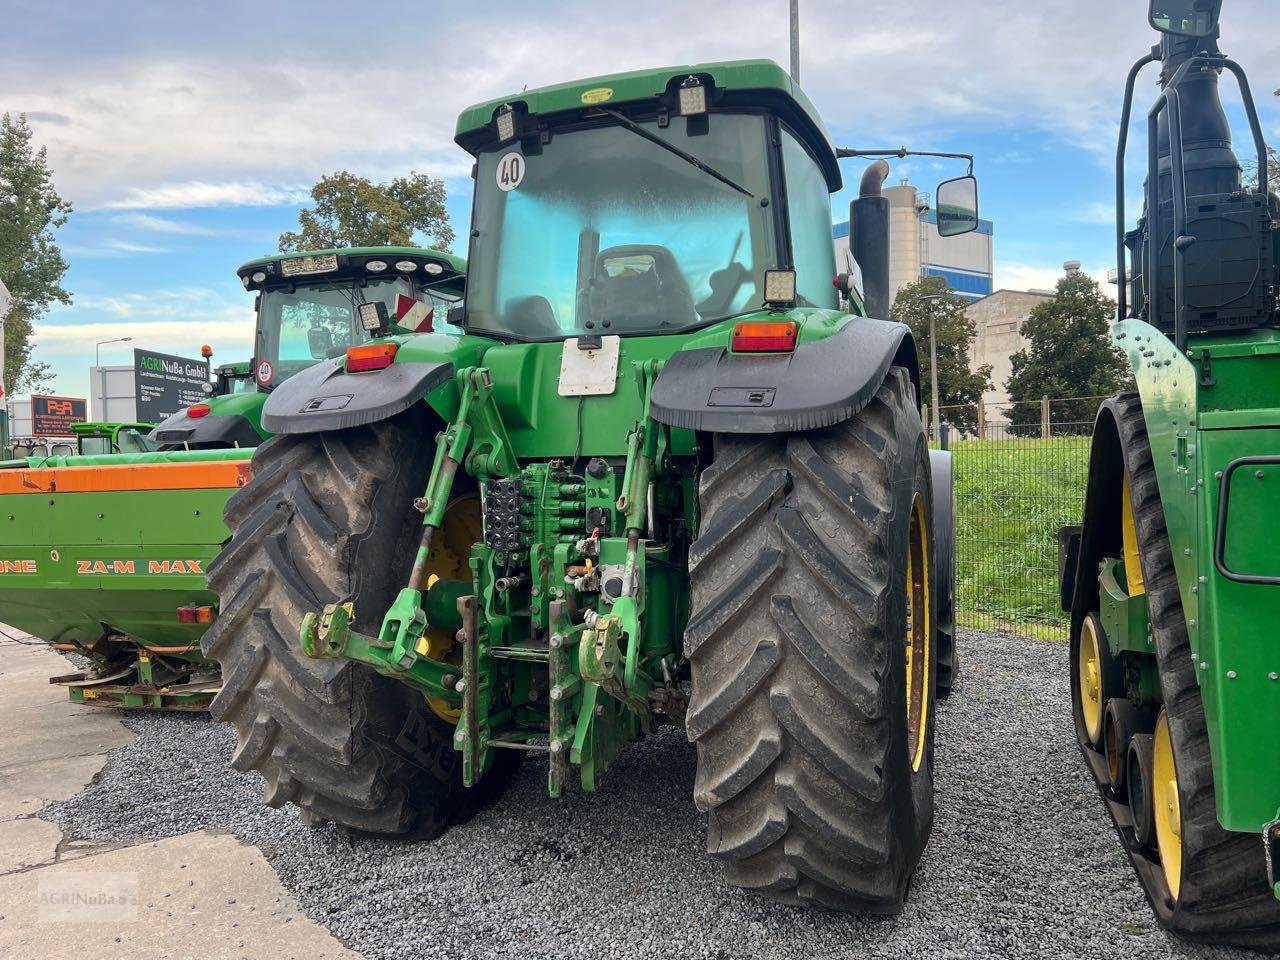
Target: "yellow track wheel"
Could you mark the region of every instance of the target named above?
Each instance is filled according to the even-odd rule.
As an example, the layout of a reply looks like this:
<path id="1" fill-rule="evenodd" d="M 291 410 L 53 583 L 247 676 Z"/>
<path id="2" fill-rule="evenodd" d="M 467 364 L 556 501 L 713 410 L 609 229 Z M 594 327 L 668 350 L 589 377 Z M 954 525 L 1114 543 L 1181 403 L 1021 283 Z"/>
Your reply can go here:
<path id="1" fill-rule="evenodd" d="M 1157 846 L 1169 891 L 1174 901 L 1178 899 L 1181 878 L 1182 856 L 1180 797 L 1169 725 L 1166 713 L 1162 710 L 1158 717 L 1154 735 L 1152 789 Z"/>
<path id="2" fill-rule="evenodd" d="M 912 505 L 906 575 L 908 598 L 906 657 L 906 706 L 908 721 L 908 747 L 911 753 L 913 771 L 918 771 L 923 760 L 928 719 L 930 692 L 928 688 L 932 640 L 929 614 L 931 575 L 929 564 L 930 532 L 922 498 L 917 493 Z"/>
<path id="3" fill-rule="evenodd" d="M 1088 739 L 1095 747 L 1101 744 L 1103 730 L 1103 715 L 1105 707 L 1104 677 L 1105 667 L 1102 646 L 1105 642 L 1096 614 L 1090 613 L 1082 623 L 1078 650 L 1077 679 L 1082 718 Z"/>
<path id="4" fill-rule="evenodd" d="M 435 535 L 425 569 L 425 582 L 428 589 L 438 580 L 471 580 L 469 560 L 473 544 L 482 539 L 482 525 L 480 499 L 477 493 L 469 492 L 454 498 L 446 510 L 442 527 Z M 419 650 L 432 659 L 461 666 L 461 651 L 456 645 L 453 630 L 428 626 L 419 645 Z M 427 697 L 428 704 L 436 715 L 450 724 L 456 725 L 461 715 L 461 709 L 440 698 Z"/>

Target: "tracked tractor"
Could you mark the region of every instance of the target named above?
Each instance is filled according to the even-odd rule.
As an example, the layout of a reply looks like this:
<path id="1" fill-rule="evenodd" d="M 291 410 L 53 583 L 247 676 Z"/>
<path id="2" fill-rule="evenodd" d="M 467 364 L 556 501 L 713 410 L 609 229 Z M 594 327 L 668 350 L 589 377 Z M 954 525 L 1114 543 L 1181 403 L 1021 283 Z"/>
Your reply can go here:
<path id="1" fill-rule="evenodd" d="M 460 336 L 388 334 L 300 372 L 268 397 L 261 423 L 276 435 L 254 453 L 252 480 L 227 503 L 231 542 L 209 571 L 222 610 L 202 644 L 224 671 L 213 715 L 234 724 L 241 740 L 232 763 L 265 777 L 267 801 L 363 831 L 431 836 L 477 809 L 526 759 L 539 764 L 551 796 L 596 789 L 626 744 L 675 723 L 697 746 L 693 801 L 708 814 L 707 846 L 731 882 L 782 900 L 885 913 L 897 910 L 932 825 L 936 662 L 952 650 L 937 628 L 952 537 L 947 457 L 930 458 L 921 424 L 916 347 L 907 328 L 887 320 L 887 200 L 878 194 L 888 164 L 873 164 L 853 210 L 863 294 L 835 275 L 829 195 L 842 185 L 836 154 L 810 102 L 775 63 L 750 61 L 667 68 L 573 82 L 479 104 L 461 114 L 456 141 L 475 158 L 468 286 Z M 976 225 L 976 184 L 967 175 L 939 188 L 945 230 L 960 233 Z"/>
<path id="2" fill-rule="evenodd" d="M 1119 310 L 1113 341 L 1128 357 L 1138 390 L 1105 401 L 1095 423 L 1082 528 L 1066 529 L 1062 538 L 1064 604 L 1071 612 L 1071 669 L 1075 725 L 1081 748 L 1160 923 L 1187 937 L 1270 950 L 1280 949 L 1276 856 L 1280 811 L 1280 757 L 1269 738 L 1280 724 L 1280 660 L 1274 636 L 1280 616 L 1280 573 L 1273 534 L 1280 511 L 1280 313 L 1277 309 L 1277 205 L 1268 188 L 1266 150 L 1244 70 L 1218 50 L 1219 0 L 1152 0 L 1149 17 L 1162 39 L 1128 74 L 1117 160 L 1117 235 Z M 1126 138 L 1136 77 L 1150 62 L 1160 65 L 1160 93 L 1147 114 L 1147 174 L 1143 213 L 1134 230 L 1124 231 Z M 1232 73 L 1241 88 L 1259 182 L 1245 184 L 1217 89 L 1222 74 Z"/>

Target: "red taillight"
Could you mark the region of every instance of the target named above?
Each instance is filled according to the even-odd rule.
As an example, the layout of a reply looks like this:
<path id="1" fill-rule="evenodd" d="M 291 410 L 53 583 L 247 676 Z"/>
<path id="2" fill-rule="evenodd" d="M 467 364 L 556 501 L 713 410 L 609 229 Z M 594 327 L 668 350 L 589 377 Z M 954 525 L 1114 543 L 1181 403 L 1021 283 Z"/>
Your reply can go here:
<path id="1" fill-rule="evenodd" d="M 735 324 L 732 336 L 731 347 L 734 352 L 789 352 L 794 350 L 796 344 L 798 325 L 793 321 L 743 321 Z"/>
<path id="2" fill-rule="evenodd" d="M 197 623 L 197 608 L 193 605 L 182 606 L 177 608 L 177 621 L 180 623 Z"/>
<path id="3" fill-rule="evenodd" d="M 199 403 L 188 406 L 187 413 L 188 417 L 199 418 L 206 416 L 211 412 L 211 407 L 207 404 Z"/>
<path id="4" fill-rule="evenodd" d="M 348 373 L 360 372 L 384 369 L 392 364 L 398 349 L 398 343 L 376 343 L 350 347 L 346 353 L 346 369 Z"/>

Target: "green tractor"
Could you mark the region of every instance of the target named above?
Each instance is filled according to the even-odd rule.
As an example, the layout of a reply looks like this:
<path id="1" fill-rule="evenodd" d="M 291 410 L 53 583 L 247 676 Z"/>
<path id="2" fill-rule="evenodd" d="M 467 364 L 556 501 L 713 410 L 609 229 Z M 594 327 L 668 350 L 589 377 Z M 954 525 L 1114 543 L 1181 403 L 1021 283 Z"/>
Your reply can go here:
<path id="1" fill-rule="evenodd" d="M 216 667 L 201 654 L 198 641 L 216 615 L 216 599 L 205 586 L 205 570 L 229 536 L 221 515 L 229 497 L 249 480 L 251 451 L 266 437 L 258 420 L 265 399 L 285 378 L 369 335 L 358 322 L 357 305 L 375 303 L 406 331 L 435 320 L 460 300 L 465 282 L 463 260 L 437 251 L 394 247 L 282 255 L 251 261 L 238 271 L 248 289 L 258 289 L 256 361 L 219 366 L 207 401 L 189 406 L 145 436 L 146 424 L 76 424 L 79 454 L 0 461 L 0 513 L 10 521 L 0 527 L 0 620 L 46 640 L 57 651 L 80 658 L 82 669 L 51 680 L 67 689 L 72 702 L 114 707 L 196 711 L 206 709 L 221 685 Z"/>
<path id="2" fill-rule="evenodd" d="M 71 424 L 76 440 L 76 454 L 84 456 L 117 453 L 143 453 L 157 449 L 147 436 L 153 428 L 155 424 L 87 422 Z"/>
<path id="3" fill-rule="evenodd" d="M 523 92 L 465 110 L 456 139 L 476 160 L 468 293 L 458 336 L 390 333 L 377 306 L 359 308 L 367 327 L 386 334 L 296 374 L 267 397 L 261 424 L 277 435 L 255 451 L 252 480 L 226 506 L 233 537 L 208 574 L 222 607 L 202 646 L 222 665 L 224 685 L 211 710 L 239 731 L 234 767 L 263 774 L 268 803 L 363 831 L 431 837 L 496 793 L 524 757 L 544 760 L 549 794 L 595 789 L 626 744 L 674 723 L 697 745 L 696 805 L 709 814 L 707 845 L 732 883 L 780 900 L 869 912 L 896 912 L 930 832 L 937 662 L 951 662 L 952 537 L 949 459 L 928 452 L 920 418 L 917 349 L 906 326 L 872 318 L 888 314 L 888 200 L 879 194 L 887 163 L 871 165 L 852 211 L 864 296 L 835 274 L 829 194 L 842 186 L 836 153 L 809 101 L 775 63 L 750 61 L 633 72 Z M 944 232 L 962 233 L 976 226 L 976 182 L 967 175 L 939 187 Z"/>
<path id="4" fill-rule="evenodd" d="M 1138 390 L 1105 401 L 1095 423 L 1082 527 L 1062 531 L 1063 603 L 1070 610 L 1073 712 L 1080 746 L 1160 923 L 1186 937 L 1269 950 L 1280 950 L 1280 908 L 1275 859 L 1280 828 L 1280 756 L 1266 741 L 1280 721 L 1280 664 L 1273 633 L 1280 616 L 1280 574 L 1273 537 L 1280 510 L 1280 387 L 1279 234 L 1274 230 L 1280 209 L 1268 189 L 1266 148 L 1244 71 L 1217 49 L 1219 0 L 1152 0 L 1149 20 L 1163 38 L 1130 72 L 1126 89 L 1117 170 L 1119 316 L 1113 341 L 1128 357 Z M 1148 149 L 1144 214 L 1133 231 L 1124 232 L 1125 139 L 1136 77 L 1152 61 L 1161 64 L 1161 92 L 1147 115 Z M 1224 70 L 1239 81 L 1261 183 L 1245 186 L 1217 89 Z"/>
<path id="5" fill-rule="evenodd" d="M 217 367 L 208 402 L 194 404 L 164 420 L 150 436 L 164 450 L 187 449 L 254 448 L 270 435 L 261 424 L 261 410 L 268 394 L 288 377 L 320 361 L 342 354 L 348 346 L 363 342 L 370 335 L 356 317 L 356 304 L 382 302 L 390 324 L 407 331 L 434 324 L 447 324 L 448 311 L 460 303 L 465 289 L 465 261 L 448 253 L 414 247 L 367 247 L 272 255 L 247 262 L 236 271 L 245 289 L 255 293 L 255 340 L 253 361 Z"/>

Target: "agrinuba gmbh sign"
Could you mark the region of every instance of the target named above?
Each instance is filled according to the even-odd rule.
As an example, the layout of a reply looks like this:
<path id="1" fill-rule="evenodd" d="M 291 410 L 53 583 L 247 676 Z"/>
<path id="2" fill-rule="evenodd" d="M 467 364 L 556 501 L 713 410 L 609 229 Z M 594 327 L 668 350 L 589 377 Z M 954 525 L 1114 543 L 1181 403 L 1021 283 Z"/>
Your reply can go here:
<path id="1" fill-rule="evenodd" d="M 192 359 L 135 349 L 135 389 L 137 420 L 144 423 L 157 423 L 189 405 L 203 401 L 206 397 L 201 386 L 209 381 L 209 367 L 206 361 Z"/>

